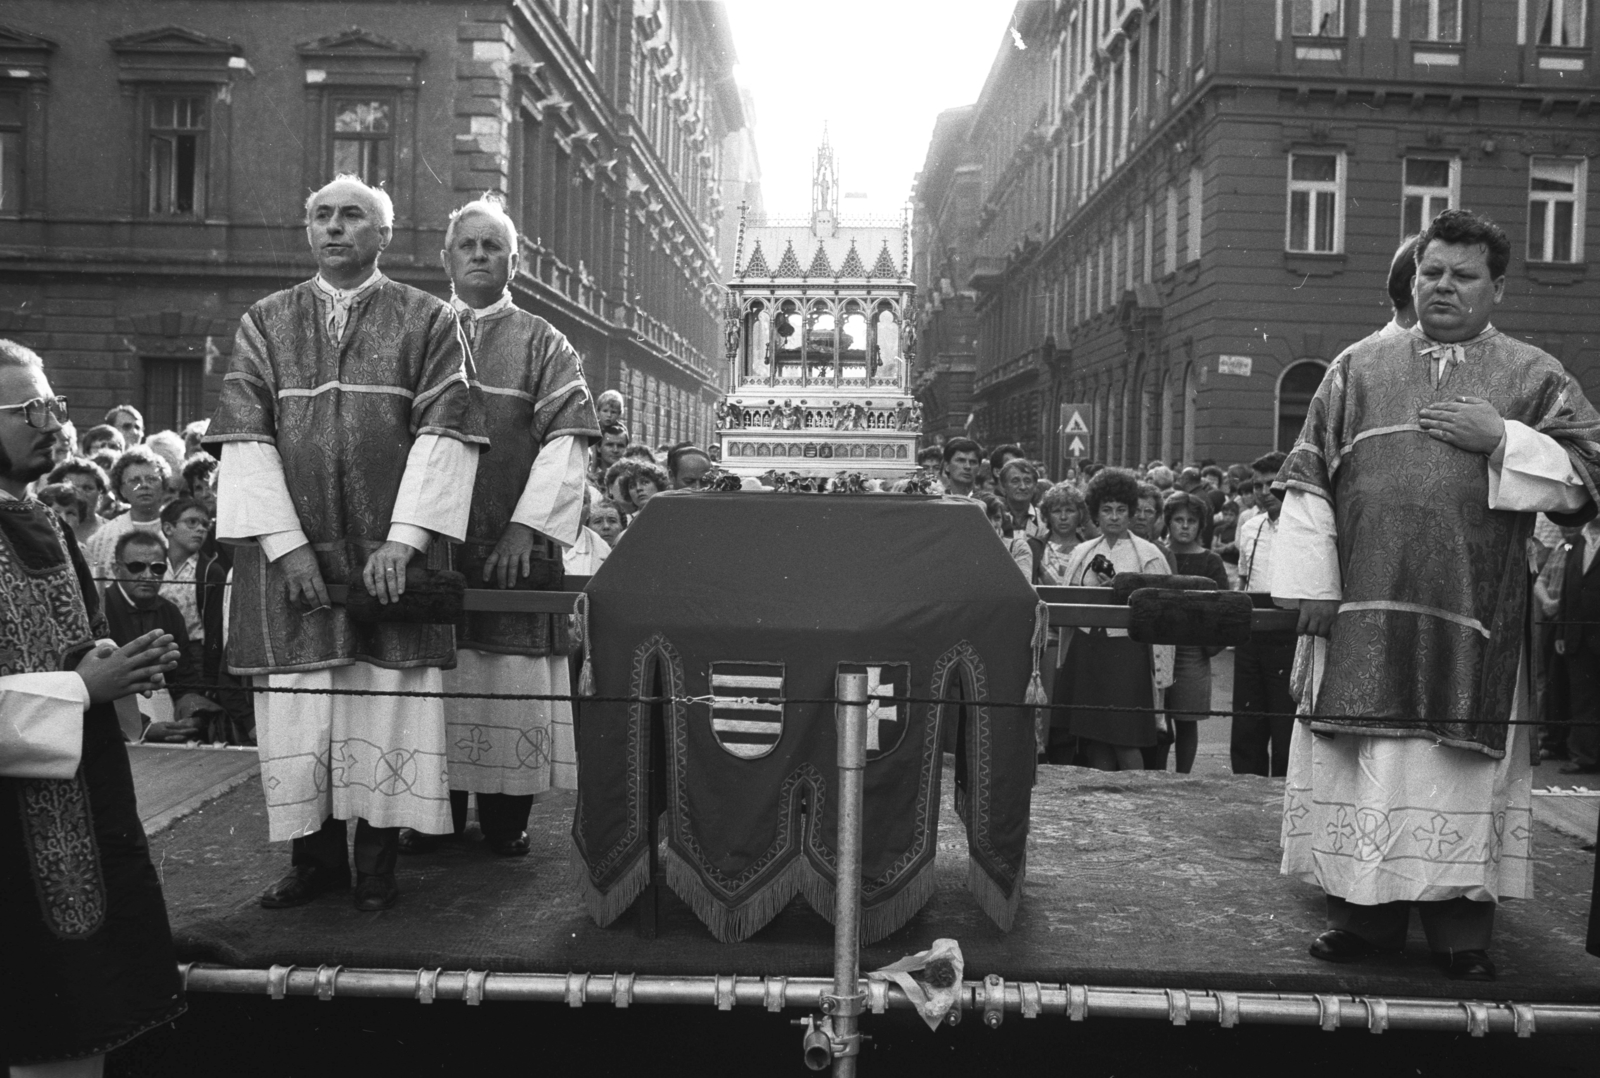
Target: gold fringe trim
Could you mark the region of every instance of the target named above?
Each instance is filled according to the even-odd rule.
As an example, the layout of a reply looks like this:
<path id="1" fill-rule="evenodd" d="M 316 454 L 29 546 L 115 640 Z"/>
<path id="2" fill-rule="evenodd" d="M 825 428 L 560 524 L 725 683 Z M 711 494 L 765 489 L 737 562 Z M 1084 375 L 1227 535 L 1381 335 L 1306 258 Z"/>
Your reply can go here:
<path id="1" fill-rule="evenodd" d="M 863 909 L 861 917 L 861 943 L 869 944 L 886 937 L 902 927 L 931 900 L 938 887 L 934 861 L 930 861 L 909 878 L 894 895 Z M 807 863 L 808 872 L 802 883 L 802 892 L 809 906 L 831 924 L 834 920 L 836 899 L 835 885 L 831 879 L 816 871 Z"/>
<path id="2" fill-rule="evenodd" d="M 597 925 L 604 927 L 618 919 L 634 902 L 650 882 L 648 849 L 641 849 L 631 865 L 608 891 L 602 892 L 593 882 L 580 850 L 575 841 L 571 844 L 569 862 L 574 884 L 581 894 L 590 915 Z"/>
<path id="3" fill-rule="evenodd" d="M 1021 863 L 1010 897 L 1006 895 L 974 858 L 969 857 L 967 886 L 985 913 L 1003 931 L 1010 931 L 1021 900 L 1026 874 L 1026 859 Z"/>
<path id="4" fill-rule="evenodd" d="M 814 911 L 831 924 L 835 913 L 835 888 L 831 879 L 816 870 L 803 856 L 798 857 L 759 892 L 732 909 L 702 880 L 697 870 L 669 847 L 662 856 L 667 883 L 720 942 L 739 942 L 758 932 L 784 909 L 798 893 Z M 870 945 L 900 929 L 926 905 L 938 888 L 934 862 L 930 862 L 914 874 L 891 898 L 862 910 L 861 943 Z"/>

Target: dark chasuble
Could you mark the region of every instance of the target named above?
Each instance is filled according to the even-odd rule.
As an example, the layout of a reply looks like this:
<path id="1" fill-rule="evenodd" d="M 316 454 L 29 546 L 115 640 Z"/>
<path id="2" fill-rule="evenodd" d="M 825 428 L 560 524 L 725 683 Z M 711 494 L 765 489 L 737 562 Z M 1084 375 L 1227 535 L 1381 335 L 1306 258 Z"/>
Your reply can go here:
<path id="1" fill-rule="evenodd" d="M 591 914 L 603 925 L 620 917 L 648 882 L 654 806 L 665 804 L 667 882 L 721 941 L 743 940 L 771 920 L 798 893 L 823 916 L 832 918 L 837 842 L 837 734 L 832 699 L 840 673 L 864 674 L 869 688 L 862 901 L 864 941 L 878 940 L 906 923 L 932 896 L 945 747 L 954 747 L 955 804 L 968 832 L 968 889 L 1000 928 L 1009 928 L 1022 895 L 1035 753 L 1033 709 L 1022 707 L 1030 679 L 1037 599 L 974 501 L 926 497 L 674 492 L 653 497 L 588 586 L 596 687 L 601 697 L 668 697 L 663 704 L 586 701 L 577 733 L 579 794 L 573 830 Z M 652 756 L 664 761 L 665 789 L 652 789 Z"/>
<path id="2" fill-rule="evenodd" d="M 5 969 L 0 986 L 0 1061 L 18 1064 L 73 1059 L 105 1052 L 180 1014 L 185 1009 L 163 897 L 138 814 L 127 753 L 113 705 L 97 703 L 84 714 L 82 759 L 76 776 L 62 780 L 0 778 L 0 951 Z M 0 502 L 0 675 L 71 670 L 98 638 L 108 637 L 93 584 L 76 543 L 65 542 L 52 511 L 30 500 Z"/>

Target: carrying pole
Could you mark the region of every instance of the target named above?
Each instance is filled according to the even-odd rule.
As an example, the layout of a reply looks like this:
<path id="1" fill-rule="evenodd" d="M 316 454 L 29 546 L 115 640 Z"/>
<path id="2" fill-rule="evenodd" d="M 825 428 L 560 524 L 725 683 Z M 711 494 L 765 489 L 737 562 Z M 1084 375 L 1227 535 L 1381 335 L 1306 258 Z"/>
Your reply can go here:
<path id="1" fill-rule="evenodd" d="M 835 909 L 833 1032 L 833 1075 L 837 1078 L 855 1078 L 860 1045 L 859 1018 L 866 1000 L 859 986 L 859 964 L 864 776 L 866 750 L 868 686 L 865 673 L 839 674 L 836 695 L 841 702 L 837 712 L 839 791 Z"/>

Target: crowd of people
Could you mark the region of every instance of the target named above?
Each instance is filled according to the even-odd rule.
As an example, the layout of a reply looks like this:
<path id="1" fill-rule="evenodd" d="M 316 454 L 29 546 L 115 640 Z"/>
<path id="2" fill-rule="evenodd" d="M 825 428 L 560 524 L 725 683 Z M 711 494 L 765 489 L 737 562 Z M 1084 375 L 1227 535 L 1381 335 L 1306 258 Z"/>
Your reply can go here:
<path id="1" fill-rule="evenodd" d="M 69 420 L 54 432 L 49 473 L 34 485 L 33 497 L 49 507 L 82 552 L 108 618 L 112 638 L 121 645 L 155 628 L 170 632 L 181 644 L 182 657 L 166 691 L 139 702 L 139 727 L 125 730 L 133 741 L 254 745 L 252 710 L 249 697 L 227 671 L 225 639 L 226 580 L 232 557 L 215 535 L 217 458 L 201 447 L 208 420 L 196 419 L 180 432 L 167 430 L 146 435 L 144 417 L 136 406 L 120 403 L 105 413 L 104 422 L 78 434 Z"/>
<path id="2" fill-rule="evenodd" d="M 441 259 L 453 288 L 450 302 L 388 279 L 376 265 L 393 232 L 390 196 L 343 175 L 306 200 L 307 233 L 318 275 L 257 302 L 242 319 L 215 417 L 147 437 L 139 410 L 121 404 L 79 437 L 32 351 L 0 341 L 0 604 L 1 699 L 0 776 L 19 796 L 0 798 L 0 835 L 38 834 L 0 847 L 0 939 L 27 971 L 0 1000 L 29 1034 L 8 1049 L 18 1063 L 92 1060 L 181 1009 L 160 889 L 138 830 L 124 739 L 257 743 L 271 840 L 290 843 L 290 871 L 259 896 L 273 910 L 351 889 L 357 911 L 386 910 L 398 900 L 397 859 L 461 839 L 473 797 L 488 854 L 523 856 L 534 798 L 576 784 L 571 699 L 582 620 L 469 609 L 461 625 L 441 624 L 427 597 L 452 562 L 475 587 L 550 588 L 597 571 L 653 497 L 789 486 L 786 476 L 734 477 L 701 446 L 635 444 L 620 393 L 590 394 L 577 352 L 552 325 L 514 305 L 517 228 L 498 200 L 473 200 L 449 217 Z M 840 476 L 837 489 L 974 499 L 1019 572 L 1037 587 L 1101 587 L 1128 573 L 1244 592 L 1300 610 L 1295 632 L 1259 633 L 1235 651 L 1230 751 L 1234 772 L 1285 778 L 1284 869 L 1327 892 L 1329 928 L 1310 947 L 1316 958 L 1343 963 L 1403 945 L 1409 908 L 1417 906 L 1434 955 L 1453 978 L 1493 979 L 1487 952 L 1496 901 L 1529 893 L 1526 831 L 1484 822 L 1529 810 L 1529 714 L 1547 720 L 1539 747 L 1577 773 L 1600 770 L 1597 701 L 1600 419 L 1555 359 L 1495 331 L 1487 319 L 1502 296 L 1510 243 L 1493 222 L 1452 209 L 1396 253 L 1388 284 L 1396 319 L 1338 356 L 1293 449 L 1234 464 L 1149 462 L 1133 470 L 1082 463 L 1056 482 L 1015 443 L 988 450 L 961 436 L 921 453 L 917 473 L 892 483 Z M 1141 645 L 1120 629 L 1064 628 L 1053 643 L 1052 718 L 1039 729 L 1042 761 L 1123 770 L 1190 769 L 1211 706 L 1214 647 Z M 1419 810 L 1484 854 L 1463 860 L 1441 838 L 1414 852 Z M 1385 845 L 1353 851 L 1342 836 L 1358 813 L 1385 819 Z M 392 609 L 377 619 L 330 600 L 330 582 Z M 116 1001 L 96 997 L 92 983 L 108 976 L 134 986 Z M 154 693 L 169 705 L 131 719 L 121 704 Z M 1542 614 L 1533 646 L 1525 649 L 1522 616 L 1530 601 Z M 51 1018 L 61 999 L 82 1003 L 70 1022 Z M 249 616 L 229 618 L 229 588 Z"/>

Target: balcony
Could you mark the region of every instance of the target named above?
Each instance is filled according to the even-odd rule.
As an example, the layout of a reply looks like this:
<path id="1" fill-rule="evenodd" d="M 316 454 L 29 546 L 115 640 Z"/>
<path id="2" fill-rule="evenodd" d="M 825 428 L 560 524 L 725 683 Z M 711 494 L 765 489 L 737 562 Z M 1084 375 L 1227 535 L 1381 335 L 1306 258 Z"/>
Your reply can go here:
<path id="1" fill-rule="evenodd" d="M 978 291 L 994 291 L 1003 285 L 1009 261 L 1004 257 L 991 256 L 981 256 L 973 259 L 973 267 L 968 279 L 966 287 Z"/>

